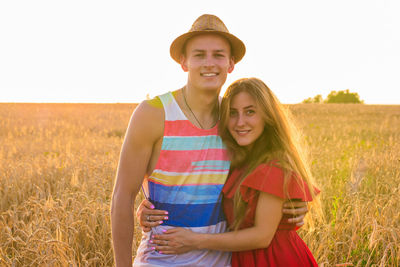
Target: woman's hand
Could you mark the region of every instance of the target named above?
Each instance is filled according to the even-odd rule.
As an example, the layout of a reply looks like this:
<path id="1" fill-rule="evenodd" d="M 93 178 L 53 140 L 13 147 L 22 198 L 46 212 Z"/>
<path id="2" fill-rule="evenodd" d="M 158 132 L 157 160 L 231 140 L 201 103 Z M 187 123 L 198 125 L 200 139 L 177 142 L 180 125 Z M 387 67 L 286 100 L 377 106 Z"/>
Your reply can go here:
<path id="1" fill-rule="evenodd" d="M 153 248 L 163 254 L 180 254 L 188 252 L 197 249 L 196 242 L 201 235 L 193 232 L 190 230 L 183 228 L 172 228 L 160 235 L 153 235 L 153 239 L 149 242 L 153 244 Z"/>
<path id="2" fill-rule="evenodd" d="M 291 201 L 287 200 L 289 201 L 284 202 L 282 213 L 286 215 L 290 215 L 293 217 L 289 219 L 288 218 L 288 222 L 294 224 L 299 227 L 303 225 L 304 223 L 304 219 L 308 211 L 307 202 L 299 201 Z"/>
<path id="3" fill-rule="evenodd" d="M 163 220 L 167 220 L 168 218 L 168 212 L 164 210 L 156 210 L 154 206 L 151 202 L 146 199 L 144 199 L 140 204 L 137 209 L 136 214 L 137 219 L 144 232 L 148 232 L 152 229 L 151 228 L 159 225 L 163 223 Z"/>

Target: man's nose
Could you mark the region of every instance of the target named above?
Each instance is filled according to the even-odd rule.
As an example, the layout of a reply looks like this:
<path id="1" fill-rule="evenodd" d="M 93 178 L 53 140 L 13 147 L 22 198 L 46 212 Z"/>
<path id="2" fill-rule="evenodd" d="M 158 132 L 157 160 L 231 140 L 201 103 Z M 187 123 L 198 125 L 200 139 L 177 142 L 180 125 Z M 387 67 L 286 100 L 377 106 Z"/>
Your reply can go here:
<path id="1" fill-rule="evenodd" d="M 204 61 L 205 66 L 214 66 L 215 64 L 215 60 L 213 56 L 211 55 L 207 55 L 205 58 L 205 63 Z"/>

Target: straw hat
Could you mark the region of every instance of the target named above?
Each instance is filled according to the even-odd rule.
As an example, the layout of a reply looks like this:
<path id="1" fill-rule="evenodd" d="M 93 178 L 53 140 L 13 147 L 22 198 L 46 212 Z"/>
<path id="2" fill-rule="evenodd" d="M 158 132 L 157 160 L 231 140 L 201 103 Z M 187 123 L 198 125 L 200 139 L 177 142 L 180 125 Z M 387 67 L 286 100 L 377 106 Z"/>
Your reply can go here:
<path id="1" fill-rule="evenodd" d="M 181 35 L 175 39 L 172 43 L 170 47 L 170 55 L 176 62 L 180 63 L 180 57 L 183 51 L 184 46 L 187 41 L 191 38 L 197 35 L 207 33 L 215 33 L 220 35 L 226 38 L 230 42 L 231 48 L 231 52 L 234 57 L 234 62 L 236 63 L 240 61 L 243 57 L 245 53 L 246 49 L 244 43 L 239 39 L 230 33 L 224 23 L 217 16 L 206 14 L 204 14 L 197 19 L 193 24 L 190 30 L 186 33 Z"/>

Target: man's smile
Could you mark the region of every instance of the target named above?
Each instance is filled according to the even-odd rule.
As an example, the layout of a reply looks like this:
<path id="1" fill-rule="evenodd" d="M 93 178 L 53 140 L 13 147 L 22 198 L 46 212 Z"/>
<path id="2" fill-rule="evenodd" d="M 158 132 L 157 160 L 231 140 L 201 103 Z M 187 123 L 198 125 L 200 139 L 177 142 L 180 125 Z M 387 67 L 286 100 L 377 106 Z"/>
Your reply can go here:
<path id="1" fill-rule="evenodd" d="M 205 73 L 201 73 L 200 75 L 204 77 L 213 77 L 218 75 L 218 73 L 212 72 L 209 72 Z"/>

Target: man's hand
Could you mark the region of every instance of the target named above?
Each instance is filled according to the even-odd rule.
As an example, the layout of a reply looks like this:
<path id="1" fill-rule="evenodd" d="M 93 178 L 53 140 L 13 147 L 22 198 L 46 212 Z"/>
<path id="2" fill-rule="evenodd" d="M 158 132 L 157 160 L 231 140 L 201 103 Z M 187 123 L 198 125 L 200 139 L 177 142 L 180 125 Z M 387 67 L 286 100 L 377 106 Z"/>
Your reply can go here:
<path id="1" fill-rule="evenodd" d="M 283 208 L 283 212 L 284 214 L 293 216 L 294 217 L 288 219 L 288 222 L 294 224 L 299 227 L 303 225 L 304 223 L 304 219 L 308 211 L 307 202 L 297 201 L 289 201 L 289 200 L 284 203 Z"/>
<path id="2" fill-rule="evenodd" d="M 168 212 L 164 210 L 156 210 L 154 206 L 151 202 L 146 199 L 144 199 L 140 204 L 136 212 L 136 216 L 141 227 L 144 232 L 148 232 L 152 229 L 151 228 L 159 225 L 163 223 L 163 220 L 167 220 L 168 218 Z"/>

